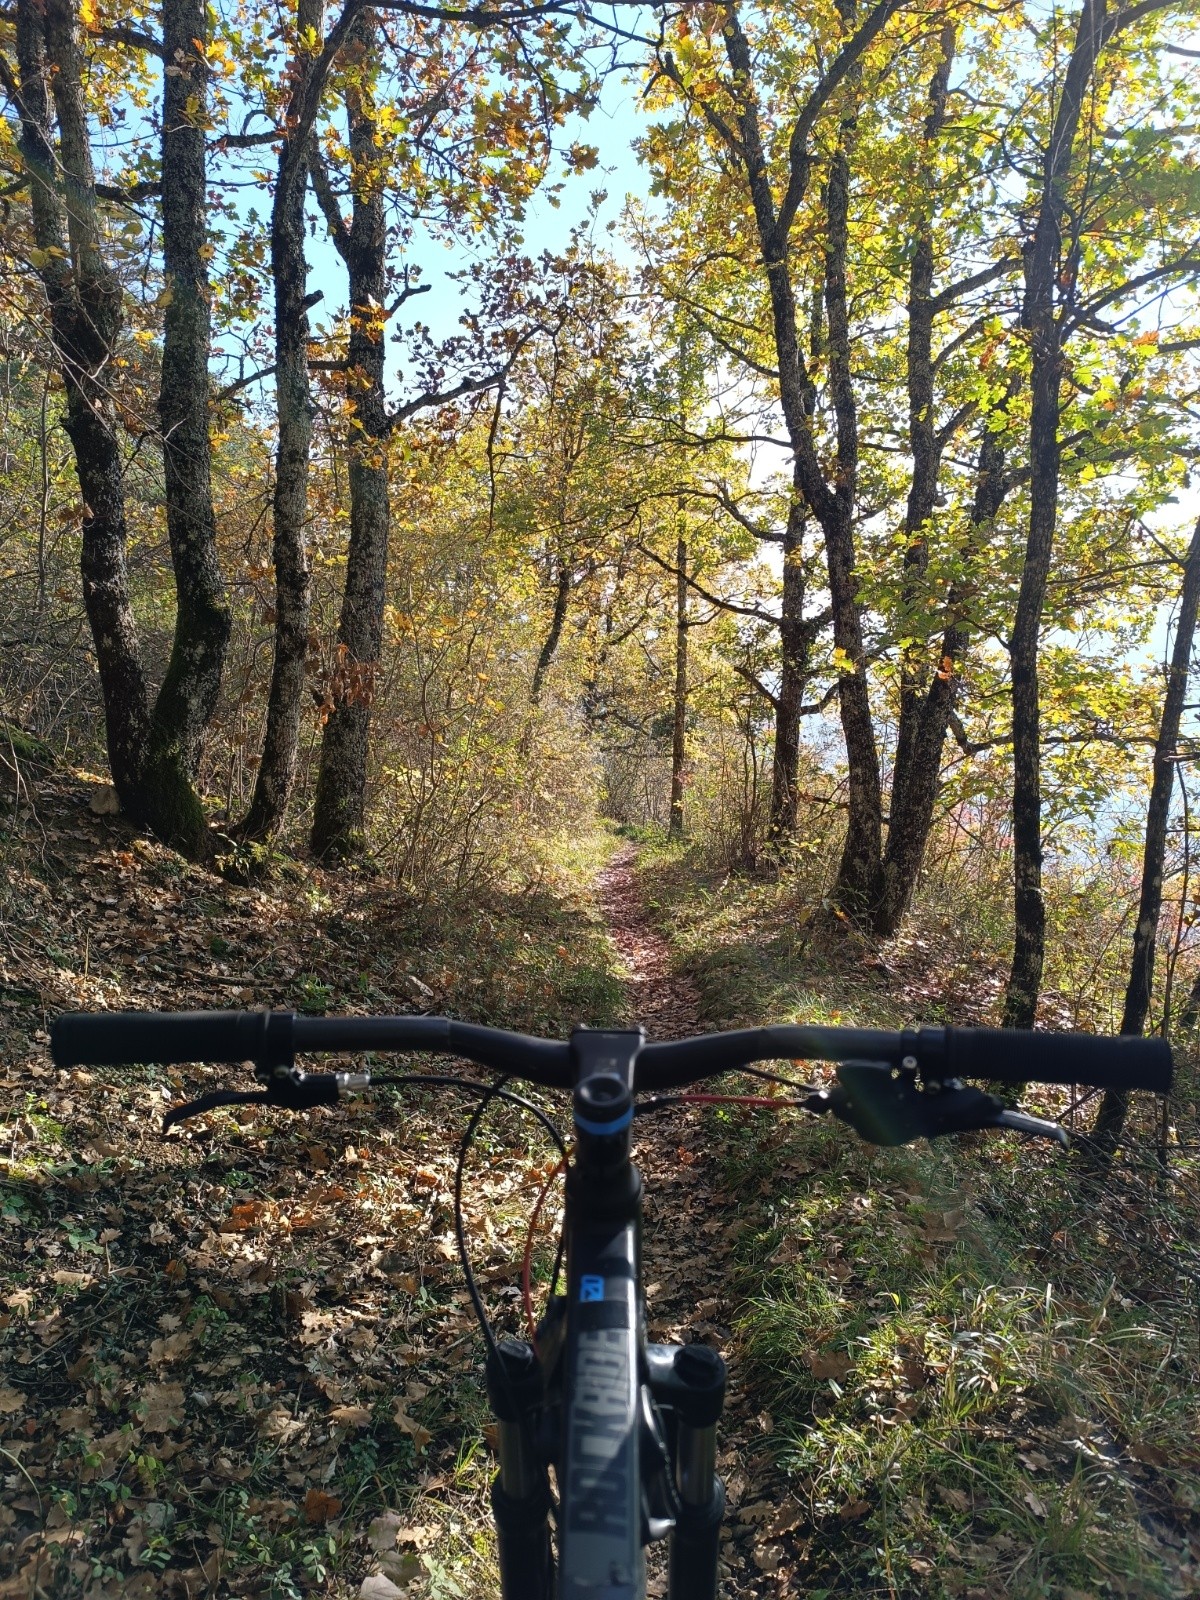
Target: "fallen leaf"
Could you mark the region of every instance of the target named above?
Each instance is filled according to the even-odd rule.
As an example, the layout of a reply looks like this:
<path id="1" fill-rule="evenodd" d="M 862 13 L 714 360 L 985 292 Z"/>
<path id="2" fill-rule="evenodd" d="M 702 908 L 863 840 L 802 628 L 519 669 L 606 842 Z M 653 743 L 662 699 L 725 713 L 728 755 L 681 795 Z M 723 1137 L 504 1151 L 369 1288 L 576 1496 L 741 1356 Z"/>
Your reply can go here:
<path id="1" fill-rule="evenodd" d="M 394 1424 L 412 1439 L 416 1450 L 422 1450 L 430 1441 L 432 1436 L 429 1430 L 407 1414 L 403 1407 L 403 1402 L 397 1401 L 393 1415 Z"/>
<path id="2" fill-rule="evenodd" d="M 777 1539 L 791 1532 L 807 1520 L 808 1512 L 797 1500 L 789 1500 L 780 1507 L 771 1524 L 768 1537 Z"/>
<path id="3" fill-rule="evenodd" d="M 161 1366 L 179 1359 L 189 1351 L 195 1342 L 195 1335 L 190 1331 L 184 1330 L 165 1337 L 153 1340 L 150 1346 L 148 1359 L 151 1366 Z"/>
<path id="4" fill-rule="evenodd" d="M 23 1394 L 11 1387 L 0 1387 L 0 1414 L 11 1414 L 23 1410 L 25 1405 L 25 1398 Z"/>
<path id="5" fill-rule="evenodd" d="M 92 1274 L 84 1272 L 77 1272 L 59 1269 L 52 1274 L 53 1283 L 60 1286 L 82 1288 L 89 1286 L 94 1280 Z"/>
<path id="6" fill-rule="evenodd" d="M 971 1498 L 964 1490 L 938 1485 L 935 1489 L 939 1499 L 950 1508 L 960 1512 L 968 1512 L 971 1508 Z"/>
<path id="7" fill-rule="evenodd" d="M 313 1526 L 322 1526 L 339 1514 L 342 1508 L 342 1501 L 315 1487 L 306 1492 L 303 1509 L 306 1521 Z"/>
<path id="8" fill-rule="evenodd" d="M 349 1429 L 361 1429 L 370 1423 L 372 1414 L 369 1408 L 358 1405 L 351 1404 L 335 1407 L 330 1414 L 331 1421 L 337 1426 Z"/>
<path id="9" fill-rule="evenodd" d="M 229 1216 L 220 1225 L 220 1232 L 225 1233 L 247 1231 L 257 1226 L 266 1208 L 262 1201 L 253 1201 L 234 1205 Z"/>
<path id="10" fill-rule="evenodd" d="M 1046 1518 L 1046 1508 L 1044 1503 L 1038 1495 L 1031 1489 L 1024 1494 L 1024 1501 L 1037 1518 Z"/>
<path id="11" fill-rule="evenodd" d="M 805 1357 L 805 1361 L 814 1377 L 820 1380 L 832 1379 L 842 1381 L 853 1368 L 853 1359 L 847 1353 L 836 1351 L 824 1351 L 822 1352 L 811 1352 Z"/>
<path id="12" fill-rule="evenodd" d="M 414 1554 L 406 1552 L 391 1551 L 382 1553 L 379 1557 L 379 1565 L 384 1575 L 398 1584 L 405 1585 L 424 1575 L 425 1571 L 424 1565 Z"/>
<path id="13" fill-rule="evenodd" d="M 403 1590 L 381 1573 L 375 1573 L 364 1579 L 359 1590 L 359 1600 L 396 1600 L 403 1595 Z"/>
<path id="14" fill-rule="evenodd" d="M 144 1410 L 144 1426 L 148 1432 L 168 1433 L 181 1422 L 184 1412 L 184 1391 L 182 1385 L 177 1383 L 150 1383 L 142 1389 L 141 1405 Z"/>
<path id="15" fill-rule="evenodd" d="M 836 1515 L 844 1522 L 859 1520 L 868 1514 L 871 1509 L 870 1502 L 864 1499 L 855 1499 L 848 1502 L 841 1507 Z"/>
<path id="16" fill-rule="evenodd" d="M 396 1511 L 386 1511 L 369 1523 L 367 1534 L 369 1547 L 377 1553 L 395 1548 L 400 1530 L 404 1525 L 404 1516 Z"/>

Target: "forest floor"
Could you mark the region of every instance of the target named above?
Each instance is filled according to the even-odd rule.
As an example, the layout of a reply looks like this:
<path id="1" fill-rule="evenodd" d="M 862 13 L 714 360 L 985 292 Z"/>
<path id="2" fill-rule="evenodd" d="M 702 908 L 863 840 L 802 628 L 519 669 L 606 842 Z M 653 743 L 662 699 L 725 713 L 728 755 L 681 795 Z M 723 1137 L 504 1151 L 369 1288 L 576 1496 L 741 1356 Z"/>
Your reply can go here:
<path id="1" fill-rule="evenodd" d="M 818 961 L 781 890 L 706 875 L 680 855 L 586 840 L 522 894 L 489 894 L 450 913 L 414 903 L 376 878 L 281 863 L 273 882 L 239 889 L 90 810 L 80 775 L 42 772 L 0 814 L 0 1600 L 199 1596 L 476 1597 L 493 1594 L 480 1346 L 455 1255 L 451 1196 L 462 1109 L 429 1091 L 290 1117 L 249 1107 L 211 1113 L 164 1141 L 158 1123 L 170 1103 L 235 1080 L 229 1069 L 58 1070 L 46 1055 L 48 1024 L 63 1009 L 274 1005 L 309 1011 L 439 1011 L 547 1033 L 636 1017 L 658 1035 L 774 1017 L 886 1019 L 930 1004 L 935 979 L 914 954 Z M 653 1336 L 700 1335 L 730 1356 L 731 1392 L 720 1465 L 731 1490 L 725 1595 L 1024 1596 L 1186 1595 L 1200 1592 L 1200 1462 L 1195 1449 L 1196 1311 L 1182 1250 L 1196 1226 L 1182 1189 L 1120 1172 L 1107 1195 L 1080 1202 L 1052 1155 L 1000 1140 L 987 1151 L 878 1152 L 794 1116 L 686 1106 L 637 1129 L 648 1189 L 646 1257 Z M 523 1325 L 514 1281 L 533 1199 L 558 1158 L 518 1112 L 491 1111 L 468 1165 L 467 1216 L 481 1289 L 504 1331 Z M 533 1258 L 543 1294 L 553 1257 L 553 1201 Z"/>

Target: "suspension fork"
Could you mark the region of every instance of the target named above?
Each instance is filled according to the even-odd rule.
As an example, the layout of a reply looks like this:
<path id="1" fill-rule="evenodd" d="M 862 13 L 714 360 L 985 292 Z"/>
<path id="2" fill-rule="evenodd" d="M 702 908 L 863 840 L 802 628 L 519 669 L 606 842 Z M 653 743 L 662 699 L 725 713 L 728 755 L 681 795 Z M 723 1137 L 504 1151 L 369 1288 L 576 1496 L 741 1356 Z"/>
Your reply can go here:
<path id="1" fill-rule="evenodd" d="M 496 1531 L 502 1600 L 553 1600 L 555 1584 L 549 1525 L 550 1507 L 545 1468 L 538 1445 L 537 1426 L 543 1403 L 543 1374 L 533 1347 L 523 1339 L 503 1338 L 489 1355 L 487 1365 L 487 1391 L 497 1426 L 499 1470 L 491 1488 L 491 1504 Z"/>
<path id="2" fill-rule="evenodd" d="M 653 1398 L 673 1419 L 672 1437 L 676 1492 L 679 1506 L 671 1539 L 668 1578 L 668 1600 L 716 1600 L 720 1541 L 725 1508 L 725 1488 L 715 1472 L 717 1427 L 723 1411 L 726 1383 L 726 1366 L 719 1353 L 699 1343 L 681 1347 L 657 1345 L 646 1346 L 647 1377 Z"/>

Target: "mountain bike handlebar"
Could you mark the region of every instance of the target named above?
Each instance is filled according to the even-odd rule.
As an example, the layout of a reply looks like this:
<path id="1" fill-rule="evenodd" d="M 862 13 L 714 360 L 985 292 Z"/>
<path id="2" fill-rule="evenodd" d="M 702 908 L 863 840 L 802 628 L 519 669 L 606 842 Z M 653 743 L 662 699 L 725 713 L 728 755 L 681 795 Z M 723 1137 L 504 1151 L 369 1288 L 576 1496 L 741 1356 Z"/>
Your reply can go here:
<path id="1" fill-rule="evenodd" d="M 776 1025 L 643 1045 L 637 1054 L 635 1089 L 656 1090 L 677 1087 L 763 1060 L 865 1061 L 918 1070 L 925 1082 L 980 1077 L 1013 1084 L 1029 1081 L 1165 1093 L 1172 1087 L 1172 1059 L 1169 1045 L 1160 1038 L 1041 1032 L 946 1026 L 901 1031 L 813 1025 Z M 52 1053 L 59 1066 L 252 1061 L 262 1069 L 290 1063 L 296 1054 L 372 1051 L 420 1051 L 454 1055 L 547 1087 L 572 1087 L 570 1044 L 437 1017 L 304 1017 L 288 1011 L 219 1011 L 215 1012 L 66 1014 L 52 1024 Z"/>
<path id="2" fill-rule="evenodd" d="M 499 1470 L 492 1489 L 502 1593 L 506 1600 L 637 1599 L 646 1593 L 644 1546 L 669 1537 L 668 1600 L 716 1600 L 725 1491 L 716 1473 L 716 1430 L 725 1398 L 725 1367 L 718 1353 L 697 1345 L 648 1345 L 641 1268 L 642 1181 L 631 1159 L 633 1117 L 684 1100 L 728 1097 L 652 1092 L 635 1105 L 636 1090 L 670 1090 L 762 1061 L 813 1059 L 839 1062 L 836 1083 L 818 1089 L 783 1078 L 802 1098 L 729 1097 L 736 1102 L 834 1115 L 871 1143 L 886 1146 L 993 1128 L 1067 1143 L 1065 1131 L 960 1080 L 966 1075 L 1166 1092 L 1172 1083 L 1171 1051 L 1163 1040 L 944 1027 L 903 1030 L 781 1025 L 647 1044 L 642 1029 L 576 1030 L 565 1043 L 434 1017 L 306 1018 L 290 1012 L 202 1012 L 175 1014 L 75 1014 L 58 1018 L 52 1029 L 52 1052 L 58 1065 L 253 1061 L 262 1088 L 218 1089 L 164 1112 L 163 1132 L 192 1117 L 239 1103 L 302 1111 L 372 1086 L 368 1070 L 308 1073 L 294 1063 L 297 1054 L 402 1051 L 448 1054 L 549 1087 L 572 1089 L 574 1142 L 570 1153 L 545 1112 L 495 1080 L 400 1072 L 376 1080 L 379 1087 L 455 1087 L 479 1098 L 460 1145 L 455 1184 L 455 1230 L 468 1293 L 488 1346 L 488 1388 L 497 1427 Z M 565 1243 L 566 1293 L 552 1296 L 533 1343 L 496 1338 L 471 1269 L 462 1210 L 464 1162 L 483 1112 L 498 1097 L 534 1113 L 555 1137 L 566 1170 L 561 1257 Z M 557 1541 L 550 1539 L 550 1467 L 558 1490 Z"/>

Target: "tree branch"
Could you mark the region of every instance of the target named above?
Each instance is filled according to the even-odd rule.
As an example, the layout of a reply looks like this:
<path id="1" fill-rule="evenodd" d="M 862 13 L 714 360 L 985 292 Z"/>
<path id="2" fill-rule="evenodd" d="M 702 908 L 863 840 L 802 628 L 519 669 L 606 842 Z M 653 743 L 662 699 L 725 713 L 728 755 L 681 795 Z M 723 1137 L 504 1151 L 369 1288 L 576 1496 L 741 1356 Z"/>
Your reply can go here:
<path id="1" fill-rule="evenodd" d="M 778 698 L 751 669 L 743 665 L 734 663 L 733 668 L 734 672 L 748 683 L 778 712 L 779 706 Z"/>
<path id="2" fill-rule="evenodd" d="M 705 588 L 693 577 L 685 573 L 684 577 L 688 587 L 712 605 L 730 613 L 747 616 L 765 622 L 777 628 L 781 622 L 779 617 L 759 607 L 742 605 L 721 598 Z M 639 541 L 637 548 L 654 563 L 676 578 L 680 576 L 679 569 L 648 546 Z"/>
<path id="3" fill-rule="evenodd" d="M 243 389 L 274 375 L 276 365 L 272 365 L 243 376 L 220 389 L 212 398 L 212 404 L 219 404 L 232 397 Z"/>
<path id="4" fill-rule="evenodd" d="M 351 234 L 342 214 L 340 206 L 334 194 L 325 163 L 319 147 L 319 141 L 314 139 L 310 157 L 310 174 L 313 191 L 324 215 L 331 238 L 343 261 L 348 261 L 352 245 Z"/>
<path id="5" fill-rule="evenodd" d="M 535 324 L 518 338 L 506 362 L 488 373 L 472 378 L 465 378 L 450 389 L 443 391 L 427 391 L 400 407 L 386 418 L 385 432 L 389 434 L 397 426 L 421 410 L 449 404 L 468 395 L 483 392 L 503 382 L 511 372 L 522 350 L 537 334 L 550 331 L 542 324 Z"/>
<path id="6" fill-rule="evenodd" d="M 126 186 L 114 185 L 99 182 L 95 184 L 95 192 L 98 198 L 118 204 L 133 205 L 145 199 L 161 197 L 162 187 L 160 180 L 148 180 Z"/>
<path id="7" fill-rule="evenodd" d="M 786 238 L 805 195 L 811 166 L 807 143 L 820 113 L 829 99 L 893 15 L 901 8 L 905 0 L 877 0 L 877 4 L 863 23 L 845 44 L 809 97 L 794 125 L 789 142 L 789 179 L 776 219 L 776 242 L 781 243 Z"/>
<path id="8" fill-rule="evenodd" d="M 1003 276 L 1011 269 L 1020 266 L 1019 258 L 1004 256 L 997 261 L 941 291 L 932 298 L 932 313 L 935 317 L 958 300 Z"/>

